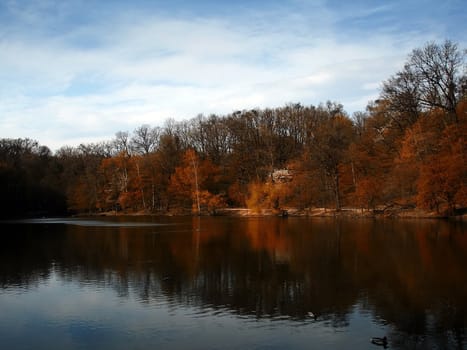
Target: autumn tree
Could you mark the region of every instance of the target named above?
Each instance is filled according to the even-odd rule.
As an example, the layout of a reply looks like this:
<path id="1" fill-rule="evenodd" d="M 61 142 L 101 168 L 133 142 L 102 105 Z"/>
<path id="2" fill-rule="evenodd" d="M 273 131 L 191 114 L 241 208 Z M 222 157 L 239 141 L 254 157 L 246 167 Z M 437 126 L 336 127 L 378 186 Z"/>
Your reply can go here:
<path id="1" fill-rule="evenodd" d="M 171 177 L 169 187 L 169 191 L 176 200 L 179 207 L 184 208 L 191 207 L 192 212 L 199 214 L 204 210 L 212 211 L 223 205 L 222 196 L 214 194 L 209 191 L 209 183 L 215 175 L 217 168 L 208 160 L 201 160 L 193 149 L 189 149 L 184 153 L 180 167 L 176 167 L 175 172 Z"/>
<path id="2" fill-rule="evenodd" d="M 190 127 L 189 134 L 190 142 L 190 146 L 197 150 L 198 153 L 202 154 L 209 159 L 216 165 L 221 165 L 230 151 L 230 133 L 225 118 L 222 118 L 216 115 L 211 115 L 207 117 L 199 115 L 189 123 Z"/>
<path id="3" fill-rule="evenodd" d="M 467 144 L 465 141 L 467 137 L 467 118 L 464 107 L 458 108 L 458 111 L 463 110 L 460 114 L 459 122 L 448 126 L 433 140 L 433 133 L 426 135 L 426 139 L 430 139 L 430 143 L 424 142 L 430 145 L 434 148 L 419 155 L 420 159 L 420 175 L 417 184 L 418 193 L 417 202 L 421 208 L 435 209 L 438 213 L 442 211 L 450 215 L 454 214 L 456 208 L 463 208 L 467 207 Z"/>
<path id="4" fill-rule="evenodd" d="M 77 147 L 62 147 L 54 156 L 48 148 L 28 139 L 0 139 L 0 174 L 4 211 L 29 212 L 63 204 L 65 196 L 69 210 L 77 212 L 90 212 L 117 209 L 165 212 L 175 209 L 189 209 L 196 213 L 213 211 L 225 201 L 228 205 L 275 209 L 291 205 L 299 208 L 334 205 L 337 210 L 348 204 L 370 209 L 381 205 L 406 204 L 452 214 L 466 205 L 465 142 L 467 93 L 466 52 L 450 41 L 428 44 L 412 51 L 402 69 L 384 81 L 379 98 L 369 103 L 366 112 L 356 112 L 351 120 L 339 103 L 328 102 L 317 106 L 294 103 L 275 108 L 239 110 L 227 115 L 200 115 L 189 120 L 177 121 L 169 119 L 161 128 L 143 124 L 131 133 L 124 131 L 117 132 L 112 140 L 96 144 L 84 144 Z M 287 184 L 274 184 L 273 173 L 289 170 L 293 175 Z"/>
<path id="5" fill-rule="evenodd" d="M 321 172 L 324 177 L 329 180 L 328 184 L 330 189 L 332 190 L 336 209 L 340 211 L 341 205 L 341 168 L 344 163 L 348 161 L 348 148 L 354 137 L 352 121 L 338 109 L 337 111 L 329 110 L 323 114 L 324 118 L 317 126 L 310 140 L 310 155 L 312 162 Z"/>
<path id="6" fill-rule="evenodd" d="M 248 195 L 248 188 L 249 184 L 255 181 L 264 181 L 268 173 L 268 167 L 269 159 L 266 155 L 261 138 L 259 128 L 259 120 L 258 111 L 253 110 L 251 111 L 238 111 L 226 117 L 226 121 L 231 139 L 231 153 L 228 159 L 228 167 L 231 171 L 230 187 L 228 191 L 233 201 L 242 206 L 245 205 L 245 199 Z"/>
<path id="7" fill-rule="evenodd" d="M 249 194 L 246 200 L 247 208 L 257 213 L 264 209 L 270 209 L 277 212 L 284 209 L 284 207 L 288 204 L 291 194 L 291 188 L 290 183 L 274 180 L 272 177 L 264 183 L 256 182 L 249 184 Z"/>
<path id="8" fill-rule="evenodd" d="M 109 210 L 129 210 L 134 211 L 151 209 L 148 204 L 151 203 L 151 174 L 147 172 L 148 168 L 143 167 L 143 162 L 146 160 L 141 156 L 126 157 L 123 153 L 113 157 L 104 159 L 101 164 L 101 170 L 105 185 L 101 195 L 102 206 Z"/>
<path id="9" fill-rule="evenodd" d="M 411 171 L 410 167 L 400 164 L 402 168 L 394 173 L 394 169 L 399 166 L 394 161 L 400 157 L 401 143 L 406 127 L 394 121 L 393 113 L 386 100 L 379 100 L 368 106 L 367 111 L 364 116 L 359 114 L 358 119 L 354 121 L 356 134 L 354 141 L 349 148 L 350 163 L 354 188 L 353 202 L 363 208 L 373 208 L 380 204 L 389 203 L 401 197 L 404 186 L 400 183 L 404 178 L 410 182 L 407 172 Z"/>

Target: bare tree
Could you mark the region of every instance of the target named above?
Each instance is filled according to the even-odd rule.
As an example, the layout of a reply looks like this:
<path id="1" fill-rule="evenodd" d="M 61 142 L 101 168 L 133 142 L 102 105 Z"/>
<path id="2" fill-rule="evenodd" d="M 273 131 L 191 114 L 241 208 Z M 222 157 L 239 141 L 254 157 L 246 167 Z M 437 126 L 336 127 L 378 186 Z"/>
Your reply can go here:
<path id="1" fill-rule="evenodd" d="M 392 121 L 399 129 L 404 130 L 408 126 L 412 125 L 418 118 L 422 110 L 419 85 L 420 83 L 416 77 L 410 69 L 408 65 L 406 65 L 404 70 L 391 77 L 383 83 L 382 101 L 386 101 L 385 105 L 388 115 Z"/>
<path id="2" fill-rule="evenodd" d="M 456 108 L 463 91 L 463 84 L 466 80 L 466 73 L 465 68 L 467 55 L 465 50 L 460 50 L 456 44 L 448 40 L 439 45 L 433 42 L 427 43 L 424 47 L 413 50 L 409 57 L 404 69 L 383 83 L 382 97 L 389 100 L 392 107 L 406 117 L 416 119 L 422 110 L 442 109 L 451 118 L 457 121 Z"/>
<path id="3" fill-rule="evenodd" d="M 157 146 L 158 146 L 161 133 L 161 129 L 158 127 L 151 128 L 149 125 L 145 124 L 134 130 L 133 135 L 130 141 L 131 149 L 137 153 L 146 155 L 156 150 Z"/>
<path id="4" fill-rule="evenodd" d="M 419 87 L 421 103 L 429 108 L 437 107 L 445 110 L 449 113 L 455 114 L 457 104 L 461 85 L 461 70 L 466 59 L 465 54 L 460 51 L 455 43 L 448 40 L 442 44 L 428 43 L 423 49 L 416 49 L 413 51 L 408 64 L 409 68 L 420 83 Z"/>
<path id="5" fill-rule="evenodd" d="M 127 131 L 121 132 L 123 131 L 119 131 L 115 134 L 115 138 L 113 141 L 113 145 L 115 149 L 116 153 L 123 153 L 128 156 L 131 154 L 130 143 L 129 138 L 129 134 Z"/>

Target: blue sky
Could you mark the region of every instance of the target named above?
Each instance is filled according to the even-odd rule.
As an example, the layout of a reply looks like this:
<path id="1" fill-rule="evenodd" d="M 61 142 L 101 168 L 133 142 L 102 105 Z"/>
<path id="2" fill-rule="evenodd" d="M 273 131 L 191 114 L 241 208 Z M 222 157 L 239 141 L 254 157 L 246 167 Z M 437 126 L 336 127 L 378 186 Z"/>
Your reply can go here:
<path id="1" fill-rule="evenodd" d="M 61 146 L 112 139 L 116 131 L 131 131 L 142 124 L 161 125 L 169 118 L 179 120 L 192 118 L 198 114 L 226 114 L 239 109 L 277 107 L 292 102 L 316 105 L 327 100 L 339 101 L 349 113 L 364 109 L 369 101 L 377 98 L 381 82 L 400 69 L 411 50 L 430 41 L 454 40 L 463 48 L 467 47 L 467 12 L 464 0 L 431 1 L 389 0 L 324 1 L 288 0 L 250 1 L 168 1 L 135 0 L 131 1 L 49 0 L 36 1 L 0 0 L 0 138 L 30 137 L 55 150 Z"/>

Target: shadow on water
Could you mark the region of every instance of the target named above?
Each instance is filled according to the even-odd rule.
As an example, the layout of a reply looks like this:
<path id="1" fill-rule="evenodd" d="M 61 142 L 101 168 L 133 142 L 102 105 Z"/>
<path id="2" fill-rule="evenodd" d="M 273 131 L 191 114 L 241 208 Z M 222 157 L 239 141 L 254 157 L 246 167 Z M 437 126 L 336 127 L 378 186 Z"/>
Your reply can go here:
<path id="1" fill-rule="evenodd" d="M 466 346 L 467 274 L 467 232 L 464 224 L 439 221 L 380 221 L 289 218 L 178 218 L 150 219 L 143 217 L 63 221 L 59 219 L 46 221 L 2 224 L 0 252 L 0 288 L 26 291 L 35 288 L 54 274 L 61 280 L 110 288 L 121 298 L 136 298 L 140 303 L 149 305 L 163 300 L 171 305 L 196 308 L 200 318 L 205 313 L 226 313 L 249 319 L 287 320 L 291 322 L 319 322 L 323 327 L 346 328 L 352 323 L 351 317 L 356 307 L 373 318 L 374 323 L 386 329 L 391 348 L 462 348 Z"/>

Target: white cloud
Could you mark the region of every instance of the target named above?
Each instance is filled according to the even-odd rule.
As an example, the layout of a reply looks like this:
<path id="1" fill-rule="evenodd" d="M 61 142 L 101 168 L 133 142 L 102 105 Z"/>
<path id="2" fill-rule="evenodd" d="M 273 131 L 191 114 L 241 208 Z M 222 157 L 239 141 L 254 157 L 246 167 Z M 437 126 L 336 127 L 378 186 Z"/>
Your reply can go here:
<path id="1" fill-rule="evenodd" d="M 337 23 L 344 17 L 319 4 L 306 13 L 249 12 L 242 20 L 225 17 L 174 17 L 134 12 L 129 15 L 118 14 L 105 21 L 93 21 L 84 26 L 77 26 L 53 35 L 31 34 L 26 29 L 10 24 L 9 35 L 0 40 L 0 76 L 5 83 L 0 86 L 0 137 L 32 137 L 56 150 L 60 145 L 108 139 L 118 130 L 131 130 L 144 123 L 161 125 L 169 117 L 177 119 L 193 117 L 199 113 L 228 113 L 242 108 L 275 107 L 290 102 L 317 104 L 329 99 L 341 102 L 351 112 L 364 109 L 367 102 L 377 96 L 379 84 L 401 66 L 408 52 L 424 42 L 419 36 L 406 37 L 390 34 L 393 30 L 369 32 L 350 41 L 338 31 Z M 41 23 L 41 9 L 34 11 L 19 12 L 27 23 Z M 378 15 L 385 7 L 368 10 L 359 16 Z M 427 40 L 434 36 L 426 33 Z"/>

